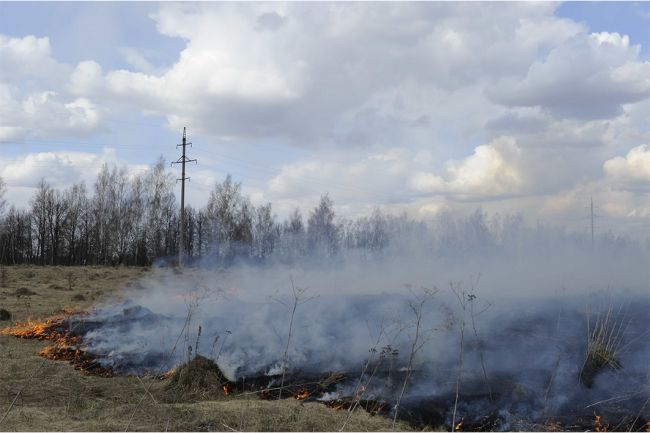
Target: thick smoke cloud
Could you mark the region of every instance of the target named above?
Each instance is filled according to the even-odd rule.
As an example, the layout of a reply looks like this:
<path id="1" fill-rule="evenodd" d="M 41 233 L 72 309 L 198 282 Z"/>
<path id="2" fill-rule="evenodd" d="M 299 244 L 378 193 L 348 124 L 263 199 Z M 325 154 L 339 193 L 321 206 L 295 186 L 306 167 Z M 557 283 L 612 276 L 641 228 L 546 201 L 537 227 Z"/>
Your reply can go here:
<path id="1" fill-rule="evenodd" d="M 475 246 L 471 251 L 456 248 L 440 249 L 444 233 L 436 233 L 438 249 L 413 246 L 410 251 L 395 241 L 379 257 L 348 253 L 342 258 L 305 257 L 293 263 L 259 265 L 240 263 L 217 269 L 207 263 L 181 271 L 160 267 L 128 290 L 125 300 L 105 303 L 86 320 L 91 331 L 85 336 L 90 351 L 99 354 L 106 364 L 127 373 L 161 372 L 187 360 L 189 345 L 194 352 L 214 359 L 230 379 L 278 374 L 286 367 L 289 376 L 344 371 L 351 379 L 339 386 L 339 393 L 350 395 L 366 360 L 383 361 L 366 395 L 394 404 L 402 382 L 416 330 L 413 306 L 424 298 L 419 334 L 422 349 L 416 353 L 413 370 L 402 405 L 406 414 L 422 422 L 450 424 L 457 377 L 461 373 L 458 415 L 473 418 L 489 415 L 499 417 L 498 429 L 514 428 L 522 418 L 540 422 L 552 418 L 566 421 L 598 411 L 616 419 L 638 413 L 649 394 L 648 379 L 650 296 L 648 289 L 648 248 L 631 242 L 619 246 L 601 239 L 594 250 L 579 239 L 538 229 L 522 231 L 523 235 L 500 248 Z M 621 350 L 616 360 L 620 368 L 602 368 L 590 381 L 579 377 L 585 361 L 587 338 L 599 316 L 611 309 L 614 322 L 626 324 L 621 331 Z M 283 356 L 289 328 L 292 286 L 306 289 L 296 310 L 286 364 Z M 461 327 L 463 332 L 462 369 L 460 362 Z M 381 358 L 387 347 L 398 352 Z M 460 236 L 447 236 L 448 243 Z"/>

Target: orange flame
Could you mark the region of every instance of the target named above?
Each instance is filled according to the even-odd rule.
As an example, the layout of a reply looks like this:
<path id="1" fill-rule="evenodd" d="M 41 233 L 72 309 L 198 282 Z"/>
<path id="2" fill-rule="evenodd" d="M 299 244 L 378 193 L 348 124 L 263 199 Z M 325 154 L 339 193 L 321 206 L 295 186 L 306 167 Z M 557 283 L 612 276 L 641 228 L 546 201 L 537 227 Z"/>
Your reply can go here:
<path id="1" fill-rule="evenodd" d="M 226 384 L 224 384 L 222 388 L 224 393 L 224 395 L 228 396 L 229 395 L 231 390 L 230 391 L 230 386 L 227 382 Z"/>
<path id="2" fill-rule="evenodd" d="M 594 413 L 595 418 L 594 423 L 594 427 L 597 433 L 598 432 L 607 432 L 608 430 L 609 425 L 605 425 L 604 427 L 601 421 L 601 416 L 597 415 L 595 411 Z"/>
<path id="3" fill-rule="evenodd" d="M 462 428 L 464 424 L 464 417 L 462 417 L 459 423 L 457 423 L 454 427 L 454 431 L 461 431 Z"/>
<path id="4" fill-rule="evenodd" d="M 171 369 L 164 373 L 159 376 L 160 379 L 167 379 L 174 375 L 175 372 L 176 374 L 177 368 L 175 367 L 171 368 Z"/>
<path id="5" fill-rule="evenodd" d="M 294 395 L 294 398 L 297 400 L 304 400 L 310 396 L 310 394 L 306 389 L 302 388 Z"/>
<path id="6" fill-rule="evenodd" d="M 61 309 L 59 315 L 53 316 L 40 322 L 29 319 L 25 322 L 17 322 L 13 326 L 2 329 L 0 333 L 26 339 L 35 339 L 43 341 L 53 341 L 52 345 L 44 347 L 38 354 L 43 357 L 52 360 L 66 360 L 73 364 L 74 368 L 86 373 L 107 377 L 114 375 L 112 371 L 96 362 L 95 356 L 82 349 L 82 337 L 71 334 L 67 322 L 71 315 L 85 315 L 86 313 L 71 310 Z"/>

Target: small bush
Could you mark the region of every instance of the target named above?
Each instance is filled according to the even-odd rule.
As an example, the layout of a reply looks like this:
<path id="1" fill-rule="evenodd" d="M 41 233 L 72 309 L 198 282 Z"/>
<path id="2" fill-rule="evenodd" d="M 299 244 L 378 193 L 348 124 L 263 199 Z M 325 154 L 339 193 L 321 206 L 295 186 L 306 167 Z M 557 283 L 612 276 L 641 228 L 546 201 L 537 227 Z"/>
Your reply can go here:
<path id="1" fill-rule="evenodd" d="M 217 365 L 211 360 L 202 356 L 198 355 L 194 359 L 178 368 L 169 379 L 169 383 L 165 387 L 165 400 L 179 402 L 177 401 L 195 400 L 209 398 L 213 398 L 224 395 L 223 387 L 227 382 L 227 380 Z"/>
<path id="2" fill-rule="evenodd" d="M 12 316 L 10 312 L 7 310 L 3 308 L 0 308 L 0 321 L 7 321 L 11 320 Z"/>
<path id="3" fill-rule="evenodd" d="M 27 288 L 23 287 L 22 287 L 15 290 L 14 294 L 16 297 L 29 296 L 35 295 L 36 293 Z"/>
<path id="4" fill-rule="evenodd" d="M 85 301 L 86 299 L 86 297 L 82 294 L 76 294 L 72 296 L 72 301 Z"/>

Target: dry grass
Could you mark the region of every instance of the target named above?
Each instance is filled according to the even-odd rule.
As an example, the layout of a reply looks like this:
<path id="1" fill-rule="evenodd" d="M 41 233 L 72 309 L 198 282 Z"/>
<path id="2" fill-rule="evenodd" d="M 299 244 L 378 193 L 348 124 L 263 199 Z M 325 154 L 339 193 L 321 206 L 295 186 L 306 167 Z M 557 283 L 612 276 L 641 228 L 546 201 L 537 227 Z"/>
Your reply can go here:
<path id="1" fill-rule="evenodd" d="M 165 389 L 165 401 L 172 402 L 202 400 L 210 399 L 213 400 L 220 399 L 224 394 L 223 387 L 227 381 L 217 365 L 211 360 L 199 355 L 195 357 L 192 361 L 181 366 L 172 374 L 166 382 Z"/>
<path id="2" fill-rule="evenodd" d="M 623 335 L 629 323 L 622 315 L 620 310 L 615 314 L 611 305 L 604 313 L 599 314 L 592 329 L 589 325 L 585 360 L 580 373 L 580 379 L 582 383 L 589 387 L 593 385 L 596 375 L 605 368 L 609 368 L 615 370 L 620 369 L 621 365 L 618 360 L 620 353 Z"/>
<path id="3" fill-rule="evenodd" d="M 20 395 L 6 418 L 0 425 L 0 431 L 124 431 L 133 415 L 129 429 L 135 431 L 228 431 L 237 430 L 260 431 L 335 431 L 342 425 L 347 415 L 347 411 L 336 411 L 317 403 L 306 403 L 291 399 L 279 401 L 259 400 L 253 395 L 222 397 L 215 400 L 192 402 L 182 398 L 174 403 L 164 403 L 168 381 L 151 378 L 123 377 L 106 378 L 83 375 L 66 362 L 45 360 L 37 354 L 48 343 L 36 340 L 24 340 L 0 334 L 0 420 L 21 388 Z M 12 312 L 12 320 L 44 319 L 62 308 L 90 309 L 95 304 L 110 297 L 120 298 L 122 287 L 133 285 L 147 270 L 139 268 L 78 267 L 73 268 L 19 266 L 6 268 L 6 283 L 0 290 L 0 306 Z M 390 420 L 380 416 L 373 416 L 358 410 L 346 426 L 351 431 L 392 431 Z M 24 287 L 34 293 L 28 296 L 16 296 L 16 290 Z M 395 428 L 401 430 L 409 430 L 405 423 L 398 423 Z M 12 322 L 4 321 L 0 327 L 7 326 Z"/>

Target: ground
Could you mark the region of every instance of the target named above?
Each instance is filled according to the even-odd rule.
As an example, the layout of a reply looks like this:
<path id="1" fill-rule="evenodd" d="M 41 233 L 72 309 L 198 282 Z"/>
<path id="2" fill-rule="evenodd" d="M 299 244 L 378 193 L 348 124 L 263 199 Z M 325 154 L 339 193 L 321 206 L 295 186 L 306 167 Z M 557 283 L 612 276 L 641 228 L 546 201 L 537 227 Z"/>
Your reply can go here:
<path id="1" fill-rule="evenodd" d="M 253 396 L 242 397 L 230 396 L 211 401 L 164 403 L 161 398 L 165 381 L 149 378 L 127 377 L 104 378 L 82 374 L 65 361 L 51 361 L 37 355 L 47 343 L 35 340 L 23 340 L 0 333 L 0 431 L 9 431 L 294 431 L 339 431 L 347 415 L 347 411 L 336 411 L 318 403 L 292 400 L 272 401 L 261 400 Z M 0 321 L 0 328 L 29 319 L 45 319 L 61 308 L 89 309 L 95 304 L 110 297 L 119 297 L 122 289 L 149 271 L 145 268 L 10 266 L 0 270 L 0 309 L 7 309 L 13 315 L 10 321 Z M 382 416 L 371 416 L 363 411 L 356 411 L 347 425 L 346 430 L 366 431 L 409 430 L 408 426 L 402 423 L 393 426 L 390 420 Z M 150 393 L 144 391 L 150 385 Z"/>

